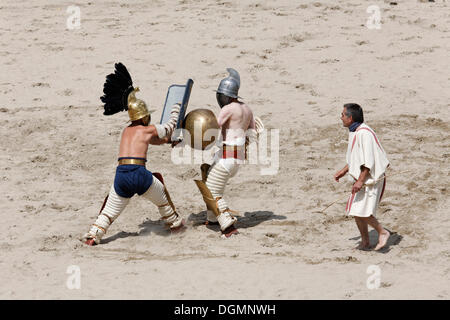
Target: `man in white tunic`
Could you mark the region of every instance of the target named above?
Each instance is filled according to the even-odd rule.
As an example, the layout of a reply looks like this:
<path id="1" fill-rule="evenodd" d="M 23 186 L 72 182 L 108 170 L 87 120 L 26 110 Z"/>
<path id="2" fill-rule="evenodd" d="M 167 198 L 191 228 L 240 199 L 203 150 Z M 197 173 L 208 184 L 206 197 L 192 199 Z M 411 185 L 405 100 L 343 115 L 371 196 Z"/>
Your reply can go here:
<path id="1" fill-rule="evenodd" d="M 374 131 L 364 123 L 363 110 L 358 104 L 351 103 L 345 104 L 341 117 L 344 127 L 349 127 L 349 142 L 346 157 L 347 165 L 335 174 L 334 178 L 337 181 L 346 174 L 349 173 L 350 179 L 354 182 L 350 196 L 347 202 L 346 210 L 348 215 L 354 216 L 356 223 L 361 234 L 361 244 L 356 248 L 365 250 L 370 248 L 368 229 L 368 225 L 372 226 L 378 233 L 379 237 L 375 250 L 379 250 L 385 246 L 390 235 L 388 231 L 384 229 L 375 217 L 377 207 L 383 195 L 385 187 L 385 172 L 389 164 L 386 154 L 380 143 Z"/>

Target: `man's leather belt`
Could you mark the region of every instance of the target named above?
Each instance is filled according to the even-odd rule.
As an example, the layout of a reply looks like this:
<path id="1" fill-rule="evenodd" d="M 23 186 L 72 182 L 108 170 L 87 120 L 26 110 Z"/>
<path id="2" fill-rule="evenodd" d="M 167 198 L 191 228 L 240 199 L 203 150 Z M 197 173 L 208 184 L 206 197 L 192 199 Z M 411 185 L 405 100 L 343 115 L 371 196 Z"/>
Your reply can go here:
<path id="1" fill-rule="evenodd" d="M 119 160 L 118 161 L 119 165 L 127 165 L 132 164 L 137 165 L 141 165 L 145 166 L 145 164 L 146 160 L 142 159 L 121 159 Z"/>

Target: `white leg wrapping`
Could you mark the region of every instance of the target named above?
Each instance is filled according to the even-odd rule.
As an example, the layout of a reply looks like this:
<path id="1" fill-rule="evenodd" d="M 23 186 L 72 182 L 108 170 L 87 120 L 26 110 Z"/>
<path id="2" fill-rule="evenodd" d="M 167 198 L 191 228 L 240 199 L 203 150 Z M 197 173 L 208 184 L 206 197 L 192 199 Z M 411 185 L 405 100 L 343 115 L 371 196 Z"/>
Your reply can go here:
<path id="1" fill-rule="evenodd" d="M 220 225 L 221 230 L 223 231 L 234 224 L 237 220 L 236 218 L 232 216 L 229 212 L 222 212 L 217 219 Z"/>
<path id="2" fill-rule="evenodd" d="M 149 189 L 142 196 L 149 200 L 157 206 L 160 214 L 162 218 L 170 227 L 170 228 L 174 228 L 179 227 L 182 223 L 182 219 L 173 209 L 170 205 L 167 199 L 164 189 L 164 185 L 153 175 L 153 182 Z"/>
<path id="3" fill-rule="evenodd" d="M 210 170 L 206 181 L 206 185 L 214 198 L 220 198 L 217 202 L 219 210 L 222 213 L 216 218 L 219 223 L 222 231 L 229 227 L 238 220 L 228 212 L 227 213 L 228 206 L 226 202 L 223 198 L 223 196 L 226 184 L 230 177 L 230 173 L 219 163 L 217 163 L 212 166 Z M 209 220 L 213 222 L 213 220 Z"/>
<path id="4" fill-rule="evenodd" d="M 222 211 L 228 208 L 228 206 L 223 198 L 223 196 L 226 184 L 229 179 L 229 174 L 227 170 L 220 164 L 216 163 L 211 168 L 207 177 L 206 185 L 211 192 L 214 198 L 220 197 L 221 198 L 218 202 L 219 210 Z"/>
<path id="5" fill-rule="evenodd" d="M 107 201 L 103 209 L 97 218 L 95 222 L 91 227 L 88 233 L 83 236 L 83 240 L 94 239 L 95 243 L 99 244 L 101 239 L 105 234 L 107 230 L 111 224 L 120 214 L 129 202 L 129 198 L 125 198 L 118 195 L 115 191 L 113 185 L 110 190 Z"/>

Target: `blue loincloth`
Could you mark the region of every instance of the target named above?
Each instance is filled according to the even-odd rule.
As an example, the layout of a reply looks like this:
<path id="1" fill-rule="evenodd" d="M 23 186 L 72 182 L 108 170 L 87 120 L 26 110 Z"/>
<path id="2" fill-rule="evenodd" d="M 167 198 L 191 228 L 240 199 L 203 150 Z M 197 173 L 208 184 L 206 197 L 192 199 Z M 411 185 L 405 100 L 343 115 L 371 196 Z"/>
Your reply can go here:
<path id="1" fill-rule="evenodd" d="M 125 165 L 119 165 L 116 169 L 116 173 L 114 183 L 114 188 L 116 192 L 119 196 L 127 198 L 131 198 L 135 194 L 141 195 L 146 192 L 153 182 L 153 176 L 151 172 L 146 169 L 144 165 L 129 164 Z"/>

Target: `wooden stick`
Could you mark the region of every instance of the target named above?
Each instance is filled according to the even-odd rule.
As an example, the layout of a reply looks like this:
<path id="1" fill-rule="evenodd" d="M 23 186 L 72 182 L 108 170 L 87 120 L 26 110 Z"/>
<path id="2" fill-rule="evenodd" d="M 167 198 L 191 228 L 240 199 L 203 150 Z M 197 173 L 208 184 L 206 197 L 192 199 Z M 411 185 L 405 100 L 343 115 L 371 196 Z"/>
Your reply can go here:
<path id="1" fill-rule="evenodd" d="M 325 212 L 326 208 L 327 209 L 337 202 L 344 199 L 344 198 L 348 197 L 347 193 L 345 196 L 338 199 L 334 201 L 321 211 L 319 212 L 321 213 Z"/>
<path id="2" fill-rule="evenodd" d="M 334 201 L 321 211 L 319 212 L 322 213 L 327 209 L 337 202 L 347 197 L 348 195 L 343 196 L 345 197 L 341 197 Z M 398 174 L 408 172 L 412 170 L 408 170 L 404 171 L 395 173 L 389 175 L 389 177 L 391 177 Z M 382 176 L 373 183 L 376 183 L 386 177 L 384 176 Z M 368 186 L 365 184 L 362 187 Z"/>

